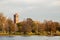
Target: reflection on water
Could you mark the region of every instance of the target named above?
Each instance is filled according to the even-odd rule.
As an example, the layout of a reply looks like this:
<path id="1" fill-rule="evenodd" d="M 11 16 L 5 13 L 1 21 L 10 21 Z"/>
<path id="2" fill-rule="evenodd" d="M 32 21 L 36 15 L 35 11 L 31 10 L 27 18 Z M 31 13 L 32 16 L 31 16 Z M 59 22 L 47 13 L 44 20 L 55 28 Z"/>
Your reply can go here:
<path id="1" fill-rule="evenodd" d="M 41 36 L 13 36 L 15 37 L 9 36 L 0 36 L 0 40 L 60 40 L 60 37 L 58 36 L 53 37 Z"/>
<path id="2" fill-rule="evenodd" d="M 0 40 L 14 40 L 14 38 L 13 37 L 5 36 L 0 36 Z"/>

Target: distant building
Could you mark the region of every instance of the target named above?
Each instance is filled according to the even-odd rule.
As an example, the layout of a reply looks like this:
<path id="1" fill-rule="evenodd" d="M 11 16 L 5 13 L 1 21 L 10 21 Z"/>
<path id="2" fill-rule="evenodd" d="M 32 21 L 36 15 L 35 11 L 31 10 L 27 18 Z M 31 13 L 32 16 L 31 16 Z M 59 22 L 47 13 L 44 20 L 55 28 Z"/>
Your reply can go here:
<path id="1" fill-rule="evenodd" d="M 18 13 L 15 13 L 14 16 L 14 23 L 18 23 L 19 21 L 18 17 L 19 19 L 19 17 Z"/>
<path id="2" fill-rule="evenodd" d="M 18 29 L 16 23 L 20 22 L 19 21 L 19 17 L 18 13 L 15 13 L 14 16 L 14 22 L 15 28 L 15 32 L 19 30 Z"/>

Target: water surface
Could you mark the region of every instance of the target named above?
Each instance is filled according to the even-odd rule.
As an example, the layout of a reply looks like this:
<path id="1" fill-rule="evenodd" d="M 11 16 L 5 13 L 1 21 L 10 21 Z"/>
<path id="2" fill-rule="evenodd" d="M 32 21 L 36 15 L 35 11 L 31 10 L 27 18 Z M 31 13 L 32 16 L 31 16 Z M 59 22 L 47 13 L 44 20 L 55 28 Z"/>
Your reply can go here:
<path id="1" fill-rule="evenodd" d="M 45 36 L 17 36 L 11 37 L 13 36 L 0 36 L 0 40 L 60 40 L 60 37 L 58 36 L 51 37 Z"/>

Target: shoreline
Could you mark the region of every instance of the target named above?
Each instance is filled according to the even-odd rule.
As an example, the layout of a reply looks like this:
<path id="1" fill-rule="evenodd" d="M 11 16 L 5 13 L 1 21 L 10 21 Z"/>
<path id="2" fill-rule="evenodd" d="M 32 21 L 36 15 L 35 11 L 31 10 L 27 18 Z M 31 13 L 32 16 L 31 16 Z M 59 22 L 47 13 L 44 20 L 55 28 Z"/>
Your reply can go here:
<path id="1" fill-rule="evenodd" d="M 0 36 L 45 36 L 50 37 L 54 37 L 54 35 L 17 35 L 9 34 L 11 35 L 7 34 L 5 34 L 1 35 L 0 33 Z"/>

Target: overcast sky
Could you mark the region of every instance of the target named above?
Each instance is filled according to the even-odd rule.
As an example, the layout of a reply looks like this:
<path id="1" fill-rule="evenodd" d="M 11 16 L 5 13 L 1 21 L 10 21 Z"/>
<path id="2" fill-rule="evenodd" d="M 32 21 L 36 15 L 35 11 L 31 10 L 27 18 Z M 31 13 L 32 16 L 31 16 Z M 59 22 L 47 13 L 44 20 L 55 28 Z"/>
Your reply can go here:
<path id="1" fill-rule="evenodd" d="M 60 23 L 60 0 L 0 0 L 0 12 L 3 12 L 5 16 L 10 17 L 8 18 L 13 18 L 13 14 L 17 12 L 18 12 L 20 16 L 19 17 L 20 20 L 23 20 L 27 18 L 32 18 L 33 20 L 44 21 L 46 19 L 50 20 L 59 21 Z"/>

